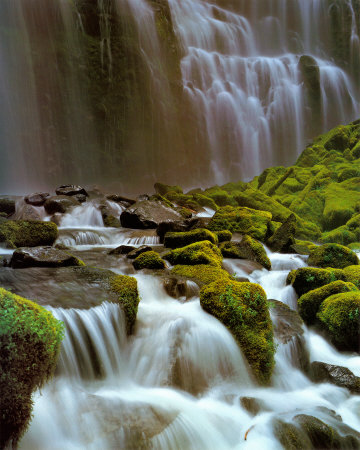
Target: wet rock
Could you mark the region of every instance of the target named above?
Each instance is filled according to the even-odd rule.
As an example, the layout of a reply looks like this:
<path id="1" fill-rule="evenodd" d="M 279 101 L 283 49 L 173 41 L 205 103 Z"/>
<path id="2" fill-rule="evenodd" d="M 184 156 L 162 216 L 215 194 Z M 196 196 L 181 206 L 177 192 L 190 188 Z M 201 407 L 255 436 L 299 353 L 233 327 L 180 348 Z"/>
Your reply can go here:
<path id="1" fill-rule="evenodd" d="M 76 206 L 80 205 L 80 203 L 73 197 L 65 195 L 57 195 L 59 196 L 54 196 L 47 199 L 44 205 L 45 209 L 48 214 L 63 213 L 67 212 L 70 208 Z"/>
<path id="2" fill-rule="evenodd" d="M 147 194 L 142 194 L 138 196 L 135 203 L 138 202 L 142 201 L 146 201 L 150 200 L 150 196 Z"/>
<path id="3" fill-rule="evenodd" d="M 157 201 L 152 201 L 144 200 L 142 201 L 137 201 L 135 204 L 123 211 L 120 217 L 121 224 L 123 227 L 140 229 L 157 228 L 160 223 L 169 220 L 177 221 L 182 219 L 181 215 L 172 209 Z"/>
<path id="4" fill-rule="evenodd" d="M 311 371 L 312 379 L 316 382 L 328 382 L 337 385 L 337 386 L 347 388 L 351 392 L 355 394 L 360 394 L 360 377 L 355 376 L 348 368 L 340 366 L 323 363 L 323 362 L 316 361 L 311 364 Z"/>
<path id="5" fill-rule="evenodd" d="M 276 252 L 287 253 L 291 253 L 292 251 L 291 246 L 295 244 L 296 222 L 296 218 L 294 214 L 291 214 L 286 220 L 275 232 L 269 239 L 267 242 L 272 251 Z"/>
<path id="6" fill-rule="evenodd" d="M 168 221 L 160 222 L 156 230 L 157 235 L 160 237 L 160 242 L 163 243 L 164 241 L 164 237 L 167 232 L 184 232 L 188 230 L 189 228 L 186 222 L 182 220 L 181 221 L 177 220 L 166 220 Z"/>
<path id="7" fill-rule="evenodd" d="M 56 194 L 59 195 L 74 196 L 80 194 L 87 196 L 88 196 L 88 194 L 84 188 L 80 186 L 76 185 L 72 185 L 68 184 L 70 185 L 62 185 L 55 190 Z"/>
<path id="8" fill-rule="evenodd" d="M 191 219 L 187 221 L 187 223 L 190 231 L 191 230 L 198 228 L 207 228 L 210 222 L 211 218 L 209 217 L 195 217 Z"/>
<path id="9" fill-rule="evenodd" d="M 166 268 L 166 264 L 165 262 L 156 251 L 148 251 L 146 252 L 142 252 L 133 262 L 133 266 L 136 270 L 149 269 L 164 269 Z"/>
<path id="10" fill-rule="evenodd" d="M 294 424 L 285 422 L 281 420 L 276 420 L 274 424 L 274 435 L 279 441 L 285 450 L 312 450 L 313 448 L 312 444 L 309 438 L 305 432 L 301 430 Z"/>
<path id="11" fill-rule="evenodd" d="M 136 249 L 135 247 L 127 245 L 122 245 L 114 249 L 110 250 L 108 254 L 113 255 L 125 255 Z"/>
<path id="12" fill-rule="evenodd" d="M 46 199 L 50 197 L 50 194 L 48 193 L 44 193 L 40 192 L 42 193 L 37 193 L 31 194 L 25 197 L 24 199 L 27 204 L 35 206 L 43 206 L 46 200 Z"/>
<path id="13" fill-rule="evenodd" d="M 72 197 L 78 201 L 78 202 L 82 203 L 86 202 L 87 198 L 88 197 L 84 194 L 77 194 Z"/>
<path id="14" fill-rule="evenodd" d="M 4 197 L 5 198 L 0 198 L 0 213 L 4 213 L 8 216 L 9 216 L 15 213 L 16 208 L 16 204 L 15 200 L 10 198 Z"/>
<path id="15" fill-rule="evenodd" d="M 53 245 L 58 235 L 58 230 L 56 225 L 50 222 L 32 221 L 26 221 L 18 220 L 16 221 L 8 220 L 0 224 L 0 242 L 6 243 L 9 248 L 24 247 L 31 247 Z"/>
<path id="16" fill-rule="evenodd" d="M 241 406 L 254 416 L 258 414 L 261 410 L 262 409 L 257 399 L 252 397 L 242 397 L 241 396 L 240 401 Z"/>
<path id="17" fill-rule="evenodd" d="M 220 249 L 222 254 L 225 258 L 234 258 L 245 259 L 257 262 L 268 270 L 271 270 L 271 262 L 267 255 L 265 250 L 262 244 L 258 241 L 250 236 L 245 235 L 240 242 L 225 242 L 220 245 Z"/>
<path id="18" fill-rule="evenodd" d="M 303 414 L 301 414 L 294 417 L 295 422 L 299 426 L 302 431 L 306 433 L 312 444 L 312 448 L 322 450 L 327 449 L 342 448 L 342 441 L 347 438 L 340 437 L 339 433 L 333 428 L 315 417 Z"/>
<path id="19" fill-rule="evenodd" d="M 129 204 L 126 206 L 130 206 L 137 202 L 135 201 L 137 200 L 132 199 L 119 195 L 115 194 L 111 194 L 106 196 L 107 199 L 113 201 L 117 203 L 124 204 Z"/>
<path id="20" fill-rule="evenodd" d="M 16 215 L 17 219 L 33 221 L 40 221 L 44 218 L 43 217 L 39 208 L 28 204 L 23 204 L 25 205 L 21 207 L 21 211 L 18 211 Z"/>
<path id="21" fill-rule="evenodd" d="M 131 251 L 127 254 L 127 258 L 132 259 L 136 259 L 140 254 L 145 252 L 152 251 L 152 247 L 144 245 L 143 245 Z"/>
<path id="22" fill-rule="evenodd" d="M 186 296 L 187 290 L 187 285 L 185 280 L 179 279 L 175 277 L 171 277 L 169 278 L 165 278 L 163 281 L 163 285 L 165 290 L 168 295 L 176 299 Z"/>
<path id="23" fill-rule="evenodd" d="M 36 267 L 54 267 L 77 266 L 85 265 L 79 259 L 67 252 L 62 250 L 56 249 L 53 247 L 49 246 L 45 247 L 20 248 L 14 252 L 10 261 L 10 266 L 15 269 L 19 268 Z"/>

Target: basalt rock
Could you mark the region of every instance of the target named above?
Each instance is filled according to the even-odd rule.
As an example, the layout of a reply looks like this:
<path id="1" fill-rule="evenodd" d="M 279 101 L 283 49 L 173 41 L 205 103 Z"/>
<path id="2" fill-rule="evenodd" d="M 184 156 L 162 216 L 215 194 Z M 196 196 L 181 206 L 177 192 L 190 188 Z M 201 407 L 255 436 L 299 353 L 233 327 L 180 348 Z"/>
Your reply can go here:
<path id="1" fill-rule="evenodd" d="M 121 224 L 123 227 L 130 228 L 142 229 L 157 228 L 161 222 L 168 221 L 178 221 L 182 219 L 181 215 L 172 209 L 157 201 L 143 200 L 141 201 L 137 201 L 135 204 L 123 211 L 120 217 Z"/>

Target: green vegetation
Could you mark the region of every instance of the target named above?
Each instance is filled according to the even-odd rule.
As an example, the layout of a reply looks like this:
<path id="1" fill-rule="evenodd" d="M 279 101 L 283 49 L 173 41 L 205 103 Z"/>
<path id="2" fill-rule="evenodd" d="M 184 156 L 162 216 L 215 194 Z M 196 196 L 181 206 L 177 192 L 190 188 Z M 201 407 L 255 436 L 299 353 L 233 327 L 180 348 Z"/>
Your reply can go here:
<path id="1" fill-rule="evenodd" d="M 191 231 L 185 232 L 169 232 L 165 234 L 164 241 L 164 246 L 173 249 L 183 247 L 190 244 L 201 241 L 209 241 L 214 244 L 218 244 L 218 239 L 215 233 L 213 233 L 209 230 L 202 228 L 198 228 Z"/>
<path id="2" fill-rule="evenodd" d="M 149 251 L 147 252 L 142 253 L 133 261 L 133 265 L 136 270 L 147 269 L 163 269 L 167 266 L 163 260 L 157 252 L 153 251 Z"/>
<path id="3" fill-rule="evenodd" d="M 52 222 L 30 221 L 25 221 L 19 220 L 13 221 L 9 220 L 0 223 L 0 242 L 5 242 L 10 248 L 23 247 L 29 247 L 53 245 L 58 235 L 58 230 L 56 225 Z"/>
<path id="4" fill-rule="evenodd" d="M 167 260 L 173 265 L 181 264 L 186 265 L 209 264 L 209 265 L 221 267 L 222 257 L 221 253 L 217 246 L 213 244 L 209 241 L 202 241 L 177 249 L 173 250 L 168 253 L 163 258 Z"/>
<path id="5" fill-rule="evenodd" d="M 291 283 L 299 297 L 310 291 L 314 290 L 321 287 L 338 280 L 346 281 L 346 277 L 344 271 L 340 269 L 331 269 L 333 268 L 326 269 L 305 267 L 290 272 L 287 278 L 287 283 L 290 284 Z"/>
<path id="6" fill-rule="evenodd" d="M 138 306 L 140 300 L 137 285 L 137 280 L 132 277 L 123 275 L 119 275 L 110 279 L 110 285 L 111 291 L 115 293 L 117 297 L 117 302 L 122 308 L 125 314 L 126 320 L 127 332 L 128 334 L 132 333 L 136 318 Z"/>
<path id="7" fill-rule="evenodd" d="M 203 309 L 218 319 L 229 329 L 236 339 L 249 363 L 256 378 L 262 384 L 267 384 L 270 380 L 274 363 L 274 349 L 272 325 L 268 308 L 266 296 L 265 292 L 259 285 L 251 283 L 226 280 L 218 280 L 202 288 L 200 294 L 200 301 Z"/>
<path id="8" fill-rule="evenodd" d="M 232 237 L 232 233 L 228 230 L 222 230 L 220 231 L 216 231 L 213 233 L 217 236 L 219 244 L 220 243 L 230 241 L 231 241 Z"/>
<path id="9" fill-rule="evenodd" d="M 188 278 L 193 281 L 201 287 L 215 281 L 222 280 L 229 280 L 230 276 L 228 272 L 224 270 L 219 267 L 213 266 L 206 264 L 200 264 L 198 265 L 177 265 L 171 270 L 171 274 L 183 277 Z"/>
<path id="10" fill-rule="evenodd" d="M 352 265 L 344 268 L 344 273 L 347 281 L 352 283 L 358 287 L 360 290 L 360 265 Z"/>
<path id="11" fill-rule="evenodd" d="M 24 433 L 31 419 L 32 401 L 31 396 L 33 391 L 41 387 L 53 376 L 64 331 L 62 322 L 55 319 L 51 313 L 35 303 L 0 288 L 0 353 L 1 357 L 0 386 L 1 397 L 0 436 L 0 448 L 5 448 L 11 441 L 14 448 Z"/>
<path id="12" fill-rule="evenodd" d="M 360 291 L 331 295 L 322 304 L 319 312 L 317 316 L 326 330 L 328 331 L 333 342 L 338 348 L 342 350 L 359 351 L 359 330 L 360 308 Z"/>
<path id="13" fill-rule="evenodd" d="M 220 245 L 220 249 L 224 257 L 231 258 L 248 259 L 257 262 L 268 270 L 271 270 L 271 262 L 267 255 L 265 250 L 263 246 L 260 242 L 248 235 L 244 235 L 241 242 L 225 242 Z"/>
<path id="14" fill-rule="evenodd" d="M 325 285 L 319 288 L 312 290 L 301 296 L 298 300 L 299 313 L 306 324 L 310 325 L 315 323 L 317 313 L 323 301 L 327 298 L 335 294 L 354 291 L 358 290 L 354 283 L 338 280 Z"/>
<path id="15" fill-rule="evenodd" d="M 307 263 L 311 266 L 315 266 L 324 268 L 326 267 L 330 267 L 342 269 L 345 267 L 353 265 L 358 265 L 359 263 L 357 255 L 348 248 L 344 246 L 337 244 L 326 244 L 314 248 L 311 252 Z"/>

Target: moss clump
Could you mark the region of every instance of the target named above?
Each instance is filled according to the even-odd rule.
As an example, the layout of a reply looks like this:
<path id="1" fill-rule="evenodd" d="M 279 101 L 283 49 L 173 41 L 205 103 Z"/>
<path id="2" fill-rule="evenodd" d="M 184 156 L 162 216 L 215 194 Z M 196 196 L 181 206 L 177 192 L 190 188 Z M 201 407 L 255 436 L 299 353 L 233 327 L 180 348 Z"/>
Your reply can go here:
<path id="1" fill-rule="evenodd" d="M 318 246 L 317 245 L 310 241 L 304 241 L 295 239 L 295 244 L 292 244 L 291 249 L 295 251 L 296 253 L 304 255 L 309 255 L 313 249 L 314 249 Z"/>
<path id="2" fill-rule="evenodd" d="M 342 350 L 359 351 L 359 330 L 360 308 L 360 291 L 343 293 L 330 296 L 323 302 L 317 315 L 318 318 L 324 327 L 329 333 L 333 342 L 338 348 Z"/>
<path id="3" fill-rule="evenodd" d="M 341 269 L 348 266 L 353 265 L 358 265 L 359 263 L 357 255 L 347 247 L 337 244 L 326 244 L 317 247 L 311 251 L 308 261 L 308 265 L 315 266 L 324 268 L 327 267 L 332 267 Z"/>
<path id="4" fill-rule="evenodd" d="M 208 197 L 213 200 L 216 204 L 217 205 L 221 207 L 226 206 L 236 206 L 238 205 L 236 201 L 232 195 L 231 195 L 225 190 L 217 186 L 214 186 L 214 187 L 207 189 L 204 193 L 206 197 Z"/>
<path id="5" fill-rule="evenodd" d="M 360 214 L 355 214 L 346 224 L 332 230 L 328 232 L 323 233 L 321 238 L 321 242 L 326 243 L 338 243 L 344 245 L 356 242 L 360 240 Z"/>
<path id="6" fill-rule="evenodd" d="M 24 221 L 20 220 L 12 221 L 8 220 L 8 221 L 0 223 L 0 242 L 4 242 L 12 248 L 21 247 L 29 247 L 53 245 L 58 235 L 57 225 L 51 222 L 33 221 Z"/>
<path id="7" fill-rule="evenodd" d="M 356 291 L 357 287 L 352 283 L 339 280 L 340 281 L 335 281 L 314 290 L 308 292 L 300 297 L 298 300 L 299 313 L 306 324 L 311 325 L 316 321 L 316 315 L 318 311 L 320 306 L 325 299 L 335 294 L 347 292 Z"/>
<path id="8" fill-rule="evenodd" d="M 164 241 L 164 246 L 173 249 L 183 247 L 190 244 L 201 241 L 209 241 L 214 244 L 218 244 L 218 239 L 215 233 L 213 233 L 209 230 L 203 228 L 199 228 L 191 231 L 185 232 L 169 232 L 165 234 Z"/>
<path id="9" fill-rule="evenodd" d="M 182 188 L 179 186 L 174 185 L 174 186 L 161 183 L 160 184 L 159 182 L 154 184 L 154 188 L 156 192 L 162 196 L 166 195 L 167 193 L 171 191 L 180 194 L 184 193 L 183 192 Z"/>
<path id="10" fill-rule="evenodd" d="M 360 289 L 360 265 L 352 265 L 344 268 L 344 273 L 347 281 L 354 284 L 355 285 Z"/>
<path id="11" fill-rule="evenodd" d="M 265 293 L 261 286 L 252 283 L 220 280 L 203 287 L 200 293 L 200 303 L 204 310 L 211 314 L 219 320 L 229 329 L 236 339 L 249 363 L 256 378 L 261 384 L 265 384 L 269 382 L 274 364 L 274 355 L 273 332 Z"/>
<path id="12" fill-rule="evenodd" d="M 327 269 L 304 267 L 290 272 L 287 278 L 287 283 L 292 284 L 298 296 L 301 296 L 308 292 L 338 280 L 346 281 L 346 277 L 343 270 L 331 268 Z"/>
<path id="13" fill-rule="evenodd" d="M 56 320 L 50 312 L 30 301 L 0 288 L 0 381 L 1 403 L 0 428 L 0 448 L 5 448 L 11 441 L 14 448 L 25 431 L 31 419 L 32 402 L 31 395 L 34 390 L 43 386 L 53 375 L 64 331 L 62 322 Z"/>
<path id="14" fill-rule="evenodd" d="M 117 302 L 122 308 L 125 314 L 126 319 L 127 333 L 129 334 L 132 332 L 136 319 L 138 309 L 138 305 L 140 300 L 137 285 L 137 280 L 132 277 L 123 275 L 119 275 L 110 279 L 110 287 L 111 291 L 115 293 L 117 297 Z"/>
<path id="15" fill-rule="evenodd" d="M 133 261 L 133 265 L 136 270 L 147 269 L 163 269 L 167 266 L 163 260 L 157 252 L 153 251 L 149 251 L 141 254 Z"/>
<path id="16" fill-rule="evenodd" d="M 232 233 L 228 230 L 222 230 L 220 231 L 216 231 L 213 233 L 217 236 L 219 244 L 220 243 L 230 241 L 231 241 L 232 237 Z"/>
<path id="17" fill-rule="evenodd" d="M 355 179 L 347 180 L 341 183 L 333 183 L 328 186 L 325 191 L 325 205 L 323 213 L 325 229 L 330 230 L 345 224 L 349 221 L 356 212 L 357 205 L 360 203 L 360 195 L 359 188 L 360 184 L 358 178 L 353 178 Z"/>
<path id="18" fill-rule="evenodd" d="M 219 267 L 211 266 L 206 264 L 204 265 L 177 265 L 171 270 L 171 274 L 191 279 L 201 287 L 209 284 L 220 279 L 229 281 L 230 277 L 229 273 Z"/>
<path id="19" fill-rule="evenodd" d="M 226 242 L 220 245 L 220 249 L 224 257 L 231 258 L 248 259 L 257 262 L 268 270 L 271 270 L 271 262 L 262 244 L 258 241 L 247 235 L 245 235 L 240 242 Z"/>
<path id="20" fill-rule="evenodd" d="M 201 206 L 206 207 L 207 207 L 215 211 L 219 208 L 218 207 L 212 198 L 206 196 L 202 194 L 197 193 L 193 195 L 194 200 Z"/>
<path id="21" fill-rule="evenodd" d="M 182 207 L 192 210 L 192 211 L 196 211 L 201 209 L 199 205 L 193 198 L 193 196 L 189 195 L 182 194 L 172 191 L 170 191 L 165 195 L 166 199 Z"/>
<path id="22" fill-rule="evenodd" d="M 202 241 L 177 249 L 173 250 L 165 255 L 163 258 L 167 260 L 173 265 L 181 264 L 188 265 L 207 264 L 220 267 L 222 260 L 221 252 L 215 245 L 208 241 Z"/>
<path id="23" fill-rule="evenodd" d="M 264 211 L 260 211 L 244 207 L 235 207 L 227 206 L 219 209 L 215 214 L 209 223 L 208 228 L 213 231 L 228 230 L 232 232 L 238 232 L 243 234 L 247 234 L 261 241 L 265 241 L 269 233 L 269 228 L 272 217 L 271 213 Z"/>

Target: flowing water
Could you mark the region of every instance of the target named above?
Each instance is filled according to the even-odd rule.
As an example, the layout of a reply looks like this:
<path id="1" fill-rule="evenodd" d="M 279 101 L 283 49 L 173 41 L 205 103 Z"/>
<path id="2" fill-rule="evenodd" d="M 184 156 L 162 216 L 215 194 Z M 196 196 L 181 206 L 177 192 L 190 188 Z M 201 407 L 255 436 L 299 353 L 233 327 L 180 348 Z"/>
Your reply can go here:
<path id="1" fill-rule="evenodd" d="M 358 0 L 241 0 L 235 1 L 183 0 L 98 0 L 93 2 L 60 0 L 2 0 L 0 9 L 0 191 L 10 193 L 52 188 L 54 183 L 115 183 L 125 191 L 140 191 L 159 178 L 173 184 L 194 184 L 194 178 L 204 185 L 251 178 L 269 165 L 291 164 L 310 138 L 340 123 L 346 123 L 359 117 L 360 21 Z M 313 80 L 308 80 L 298 64 L 302 54 L 314 58 Z"/>
<path id="2" fill-rule="evenodd" d="M 141 273 L 136 274 L 141 299 L 134 334 L 128 338 L 123 314 L 117 305 L 104 302 L 91 308 L 87 297 L 97 295 L 96 288 L 85 285 L 76 291 L 74 281 L 64 279 L 64 273 L 54 273 L 40 268 L 17 270 L 5 268 L 0 273 L 2 286 L 8 280 L 15 290 L 27 288 L 23 295 L 33 298 L 45 291 L 52 305 L 63 304 L 65 296 L 88 309 L 49 307 L 53 314 L 65 323 L 66 332 L 54 380 L 34 396 L 34 416 L 29 429 L 21 441 L 20 448 L 25 450 L 96 449 L 205 449 L 278 449 L 283 448 L 274 434 L 277 421 L 291 422 L 296 414 L 312 414 L 347 435 L 350 427 L 360 432 L 360 396 L 350 395 L 347 390 L 327 383 L 313 384 L 301 369 L 300 353 L 309 355 L 310 361 L 318 360 L 350 368 L 356 375 L 360 375 L 360 356 L 339 352 L 314 331 L 305 329 L 303 337 L 277 342 L 276 364 L 271 387 L 259 388 L 252 379 L 247 364 L 238 346 L 229 332 L 222 324 L 202 310 L 196 289 L 189 300 L 172 298 L 165 292 L 162 279 Z M 64 215 L 64 222 L 72 227 L 71 216 L 84 231 L 83 242 L 67 242 L 85 262 L 91 257 L 92 266 L 110 268 L 116 273 L 131 273 L 130 265 L 121 259 L 110 262 L 107 249 L 124 242 L 133 230 L 100 228 L 93 204 L 83 205 L 84 223 L 79 222 L 80 213 L 75 207 L 73 214 Z M 263 285 L 269 299 L 276 299 L 296 309 L 296 295 L 292 287 L 285 285 L 286 275 L 290 270 L 306 266 L 306 257 L 272 253 L 268 250 L 274 269 L 269 272 L 248 261 L 226 259 L 223 264 L 230 272 Z M 250 397 L 260 411 L 254 416 L 245 406 Z M 60 227 L 59 242 L 65 242 L 65 236 L 74 228 Z M 109 237 L 108 243 L 93 242 L 92 233 Z M 150 238 L 147 231 L 142 230 L 145 240 Z"/>

